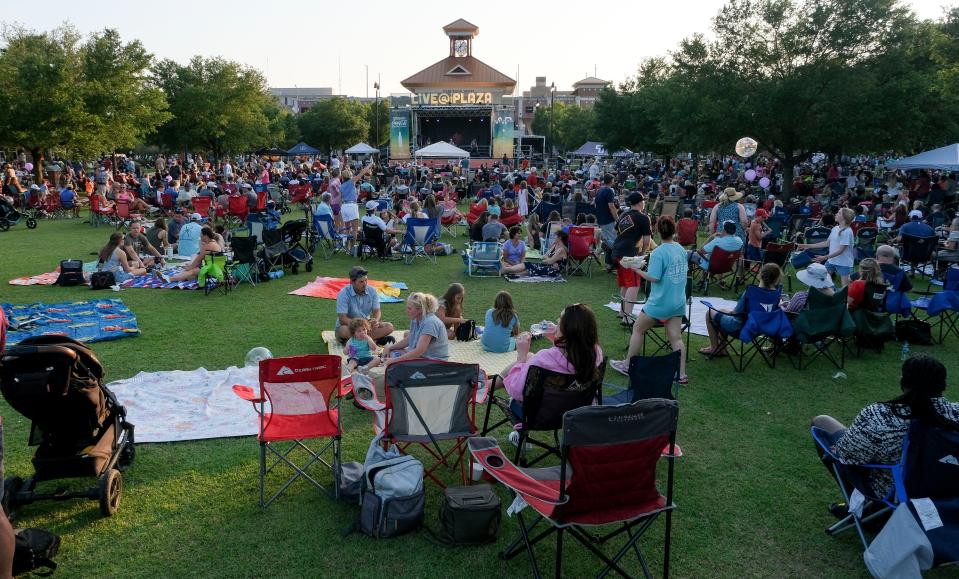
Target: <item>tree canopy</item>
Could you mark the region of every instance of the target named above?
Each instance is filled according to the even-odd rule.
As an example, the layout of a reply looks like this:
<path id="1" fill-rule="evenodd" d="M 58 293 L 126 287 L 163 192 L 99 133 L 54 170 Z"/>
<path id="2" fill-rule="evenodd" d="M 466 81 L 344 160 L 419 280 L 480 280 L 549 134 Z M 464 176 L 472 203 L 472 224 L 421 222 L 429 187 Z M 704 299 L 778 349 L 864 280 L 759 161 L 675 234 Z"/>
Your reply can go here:
<path id="1" fill-rule="evenodd" d="M 304 141 L 322 150 L 344 149 L 369 138 L 370 130 L 368 106 L 350 99 L 337 97 L 320 101 L 298 116 L 298 122 Z M 388 138 L 388 128 L 385 132 Z"/>

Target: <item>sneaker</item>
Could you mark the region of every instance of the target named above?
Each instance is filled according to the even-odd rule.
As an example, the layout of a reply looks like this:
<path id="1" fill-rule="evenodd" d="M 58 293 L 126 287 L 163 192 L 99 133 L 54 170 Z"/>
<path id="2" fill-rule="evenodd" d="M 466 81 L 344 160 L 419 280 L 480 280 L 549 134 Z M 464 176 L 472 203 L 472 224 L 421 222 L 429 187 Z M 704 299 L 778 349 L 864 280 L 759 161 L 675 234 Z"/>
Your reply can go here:
<path id="1" fill-rule="evenodd" d="M 514 446 L 518 446 L 519 442 L 520 432 L 514 430 L 509 433 L 508 438 L 509 442 Z M 528 451 L 532 449 L 532 445 L 528 442 L 523 444 L 523 452 Z"/>
<path id="2" fill-rule="evenodd" d="M 613 360 L 609 363 L 612 368 L 625 376 L 629 376 L 628 365 L 627 360 Z"/>

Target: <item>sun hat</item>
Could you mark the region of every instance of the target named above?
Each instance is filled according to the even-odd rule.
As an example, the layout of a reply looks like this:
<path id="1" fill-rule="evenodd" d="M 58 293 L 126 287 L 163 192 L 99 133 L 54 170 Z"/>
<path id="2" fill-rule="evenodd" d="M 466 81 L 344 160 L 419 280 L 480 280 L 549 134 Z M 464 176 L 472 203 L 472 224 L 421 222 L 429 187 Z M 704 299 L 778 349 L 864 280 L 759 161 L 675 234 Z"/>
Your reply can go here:
<path id="1" fill-rule="evenodd" d="M 367 202 L 366 201 L 365 207 L 368 211 L 372 211 L 377 209 L 379 204 L 375 201 L 371 200 Z"/>
<path id="2" fill-rule="evenodd" d="M 834 287 L 834 284 L 825 266 L 819 263 L 812 263 L 805 269 L 797 273 L 797 278 L 809 287 L 821 289 Z"/>
<path id="3" fill-rule="evenodd" d="M 725 194 L 729 202 L 733 202 L 737 201 L 743 197 L 743 193 L 738 191 L 733 187 L 728 187 L 724 189 L 723 194 Z"/>

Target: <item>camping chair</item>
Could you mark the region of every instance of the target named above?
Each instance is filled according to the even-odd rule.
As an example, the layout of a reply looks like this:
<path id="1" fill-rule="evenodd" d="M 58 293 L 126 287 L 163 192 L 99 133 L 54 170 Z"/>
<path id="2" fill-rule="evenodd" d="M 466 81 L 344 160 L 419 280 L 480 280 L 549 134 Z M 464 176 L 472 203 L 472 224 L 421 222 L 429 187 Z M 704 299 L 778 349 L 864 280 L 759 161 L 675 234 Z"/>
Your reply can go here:
<path id="1" fill-rule="evenodd" d="M 386 259 L 387 255 L 387 242 L 385 232 L 376 224 L 363 221 L 361 225 L 362 238 L 361 240 L 359 254 L 361 261 L 371 256 L 376 256 L 382 261 Z"/>
<path id="2" fill-rule="evenodd" d="M 531 212 L 536 214 L 540 217 L 540 222 L 545 222 L 553 211 L 561 212 L 562 208 L 562 205 L 558 203 L 552 203 L 545 201 L 541 201 L 535 206 Z"/>
<path id="3" fill-rule="evenodd" d="M 678 397 L 674 389 L 678 387 L 675 381 L 680 369 L 680 354 L 677 350 L 661 356 L 635 356 L 629 360 L 629 384 L 627 388 L 612 395 L 603 397 L 603 404 L 610 405 L 629 403 L 654 398 L 661 398 L 674 400 Z"/>
<path id="4" fill-rule="evenodd" d="M 921 276 L 926 276 L 926 266 L 933 267 L 934 254 L 938 244 L 938 236 L 918 237 L 907 234 L 901 234 L 901 263 L 909 266 L 911 276 L 915 278 L 915 274 L 918 270 Z"/>
<path id="5" fill-rule="evenodd" d="M 615 406 L 588 406 L 569 411 L 563 416 L 560 448 L 561 462 L 558 468 L 521 469 L 508 460 L 493 438 L 474 438 L 469 441 L 469 450 L 487 473 L 510 489 L 533 509 L 535 520 L 528 527 L 522 509 L 517 514 L 521 535 L 500 553 L 501 558 L 510 559 L 525 550 L 528 555 L 534 577 L 541 577 L 534 546 L 552 533 L 556 533 L 555 574 L 561 577 L 563 561 L 563 539 L 567 533 L 606 565 L 597 576 L 603 577 L 613 570 L 625 577 L 629 576 L 619 563 L 632 551 L 636 552 L 644 576 L 651 577 L 648 565 L 638 546 L 638 541 L 661 514 L 665 514 L 665 537 L 663 545 L 663 576 L 668 577 L 673 497 L 675 436 L 678 420 L 678 402 L 670 400 L 652 399 Z M 656 469 L 663 447 L 668 445 L 670 451 L 667 456 L 666 497 L 657 488 Z M 611 558 L 601 550 L 601 544 L 624 533 L 629 539 Z M 617 529 L 600 536 L 593 535 L 583 528 L 616 524 Z M 530 534 L 544 519 L 551 526 L 534 537 Z"/>
<path id="6" fill-rule="evenodd" d="M 849 312 L 856 326 L 855 334 L 857 350 L 856 355 L 861 356 L 863 348 L 870 348 L 879 353 L 883 351 L 885 342 L 895 339 L 895 329 L 890 315 L 885 309 L 887 286 L 884 284 L 866 283 L 863 300 L 856 309 Z"/>
<path id="7" fill-rule="evenodd" d="M 667 196 L 663 198 L 661 210 L 659 217 L 665 216 L 672 217 L 676 221 L 680 208 L 682 204 L 680 198 L 675 196 Z"/>
<path id="8" fill-rule="evenodd" d="M 200 214 L 204 218 L 212 218 L 211 209 L 213 207 L 212 198 L 204 196 L 196 196 L 192 200 L 193 211 Z"/>
<path id="9" fill-rule="evenodd" d="M 551 221 L 546 223 L 546 234 L 545 247 L 551 247 L 557 233 L 562 230 L 564 224 L 560 221 Z"/>
<path id="10" fill-rule="evenodd" d="M 322 491 L 326 489 L 307 471 L 317 461 L 333 471 L 333 497 L 338 495 L 340 472 L 340 440 L 342 433 L 339 405 L 343 393 L 341 389 L 341 357 L 333 355 L 304 355 L 263 360 L 259 364 L 260 391 L 258 396 L 250 386 L 235 385 L 232 390 L 240 397 L 252 403 L 259 417 L 259 506 L 267 507 L 280 497 L 296 480 L 302 478 Z M 266 475 L 282 464 L 293 470 L 293 476 L 266 500 Z M 309 439 L 328 439 L 319 451 L 312 449 L 303 442 Z M 294 452 L 298 449 L 306 452 L 306 462 L 298 465 L 294 460 Z M 274 455 L 271 464 L 267 465 L 267 451 Z M 322 456 L 329 451 L 333 454 L 329 462 Z"/>
<path id="11" fill-rule="evenodd" d="M 427 218 L 411 218 L 406 219 L 406 230 L 403 241 L 405 248 L 405 261 L 406 265 L 412 265 L 417 257 L 421 257 L 434 264 L 437 262 L 433 246 L 439 239 L 438 220 Z"/>
<path id="12" fill-rule="evenodd" d="M 228 294 L 232 288 L 231 280 L 227 273 L 228 267 L 227 258 L 223 253 L 205 254 L 198 277 L 198 285 L 204 289 L 204 295 L 208 295 L 212 293 L 217 289 L 222 289 L 224 294 Z"/>
<path id="13" fill-rule="evenodd" d="M 310 241 L 310 252 L 314 253 L 317 246 L 321 248 L 325 259 L 329 259 L 333 255 L 341 251 L 347 254 L 346 240 L 348 237 L 337 232 L 334 221 L 333 216 L 326 214 L 314 214 L 312 220 L 312 227 L 309 233 Z"/>
<path id="14" fill-rule="evenodd" d="M 498 277 L 502 255 L 502 246 L 496 242 L 473 242 L 463 254 L 463 258 L 467 266 L 467 272 L 470 277 L 491 274 Z"/>
<path id="15" fill-rule="evenodd" d="M 578 273 L 587 275 L 587 277 L 591 277 L 591 265 L 595 258 L 594 253 L 595 249 L 594 244 L 596 229 L 589 227 L 578 227 L 574 226 L 569 228 L 568 238 L 569 246 L 566 275 L 571 276 Z"/>
<path id="16" fill-rule="evenodd" d="M 859 261 L 866 258 L 875 258 L 876 247 L 878 236 L 878 228 L 874 227 L 861 227 L 856 234 L 856 240 L 855 244 L 856 250 L 856 259 Z"/>
<path id="17" fill-rule="evenodd" d="M 845 465 L 831 452 L 832 442 L 824 432 L 815 427 L 811 429 L 812 437 L 823 453 L 824 461 L 831 467 L 847 505 L 854 494 L 861 495 L 865 500 L 863 507 L 858 513 L 852 512 L 826 530 L 828 535 L 835 535 L 854 527 L 865 549 L 869 546 L 863 527 L 864 523 L 883 516 L 900 504 L 909 502 L 910 498 L 949 499 L 959 498 L 959 467 L 947 457 L 959 457 L 959 432 L 928 426 L 917 420 L 913 420 L 903 441 L 903 450 L 900 463 L 889 465 L 868 464 L 862 465 Z M 886 496 L 876 497 L 869 483 L 870 477 L 883 470 L 891 474 L 894 484 Z"/>
<path id="18" fill-rule="evenodd" d="M 736 284 L 735 279 L 737 275 L 738 264 L 742 256 L 742 249 L 732 251 L 728 251 L 716 246 L 712 251 L 708 263 L 708 268 L 704 270 L 698 269 L 694 275 L 699 278 L 698 286 L 702 288 L 704 295 L 708 294 L 709 282 L 715 278 L 721 287 L 734 287 Z"/>
<path id="19" fill-rule="evenodd" d="M 246 281 L 255 287 L 260 268 L 261 261 L 257 254 L 258 237 L 254 235 L 242 237 L 238 236 L 234 236 L 231 241 L 231 245 L 233 252 L 233 259 L 228 264 L 227 271 L 228 275 L 236 279 L 237 284 L 243 281 Z"/>
<path id="20" fill-rule="evenodd" d="M 646 332 L 643 344 L 642 355 L 646 355 L 647 344 L 651 342 L 655 346 L 650 352 L 649 356 L 657 356 L 661 353 L 671 351 L 672 347 L 667 336 L 665 325 L 662 321 L 657 321 L 657 323 Z M 685 288 L 686 302 L 686 313 L 683 317 L 681 328 L 681 332 L 685 334 L 685 343 L 686 359 L 688 362 L 689 356 L 689 348 L 691 331 L 693 283 L 693 278 L 687 275 Z M 629 329 L 631 334 L 631 327 Z"/>
<path id="21" fill-rule="evenodd" d="M 767 237 L 768 242 L 775 242 L 783 238 L 783 234 L 786 228 L 787 218 L 785 214 L 772 214 L 766 221 L 766 225 L 770 228 L 772 235 Z"/>
<path id="22" fill-rule="evenodd" d="M 95 195 L 90 195 L 90 222 L 94 227 L 99 226 L 100 222 L 112 225 L 116 225 L 118 221 L 114 208 L 109 208 L 101 207 L 100 204 L 99 196 Z"/>
<path id="23" fill-rule="evenodd" d="M 176 206 L 176 195 L 171 193 L 161 192 L 159 197 L 160 203 L 160 207 L 163 211 L 165 215 L 169 217 L 174 215 L 177 211 Z"/>
<path id="24" fill-rule="evenodd" d="M 464 364 L 425 359 L 415 359 L 392 364 L 387 367 L 385 378 L 386 391 L 384 441 L 394 442 L 404 454 L 409 446 L 415 444 L 421 445 L 437 461 L 431 466 L 424 465 L 424 474 L 443 488 L 447 486 L 434 474 L 441 465 L 460 470 L 462 484 L 468 484 L 470 471 L 465 460 L 467 453 L 466 441 L 476 433 L 475 414 L 480 374 L 477 364 Z M 443 441 L 453 441 L 446 451 L 439 444 Z"/>
<path id="25" fill-rule="evenodd" d="M 744 270 L 743 276 L 737 280 L 735 291 L 742 285 L 748 286 L 757 284 L 759 272 L 764 264 L 773 263 L 779 266 L 791 289 L 791 280 L 786 272 L 790 256 L 795 249 L 795 244 L 791 243 L 783 243 L 769 242 L 762 251 L 762 260 L 759 262 L 748 262 Z"/>
<path id="26" fill-rule="evenodd" d="M 785 341 L 793 335 L 793 328 L 786 314 L 780 307 L 782 291 L 781 286 L 774 289 L 765 289 L 750 284 L 745 290 L 746 318 L 744 325 L 736 335 L 719 332 L 720 342 L 716 351 L 726 351 L 736 372 L 744 372 L 746 368 L 759 355 L 770 368 L 774 368 L 777 355 L 782 351 Z M 711 310 L 716 310 L 710 303 L 702 301 Z M 717 356 L 709 355 L 710 359 Z"/>
<path id="27" fill-rule="evenodd" d="M 236 228 L 241 226 L 245 223 L 249 213 L 248 200 L 245 195 L 232 195 L 228 197 L 228 207 L 226 219 L 226 224 L 228 228 Z"/>
<path id="28" fill-rule="evenodd" d="M 928 299 L 918 300 L 913 304 L 916 308 L 926 310 L 926 321 L 930 323 L 934 339 L 940 344 L 951 334 L 959 339 L 959 268 L 951 267 L 947 272 L 943 290 L 933 295 Z"/>
<path id="29" fill-rule="evenodd" d="M 117 200 L 115 206 L 115 214 L 116 228 L 118 229 L 127 228 L 135 221 L 142 219 L 143 214 L 131 213 L 129 201 L 125 200 Z"/>
<path id="30" fill-rule="evenodd" d="M 900 316 L 912 317 L 912 304 L 907 292 L 902 289 L 905 278 L 905 272 L 901 270 L 894 275 L 884 272 L 883 276 L 887 284 L 884 307 L 885 311 L 895 316 L 897 320 Z"/>
<path id="31" fill-rule="evenodd" d="M 827 240 L 831 233 L 831 229 L 826 227 L 817 226 L 808 228 L 803 232 L 804 242 L 807 244 L 813 244 L 822 242 Z M 817 248 L 806 250 L 811 257 L 820 256 L 828 254 L 828 248 Z"/>
<path id="32" fill-rule="evenodd" d="M 445 231 L 450 236 L 454 238 L 458 236 L 458 226 L 462 218 L 458 213 L 456 214 L 447 216 L 441 215 L 440 220 L 440 225 L 443 231 Z"/>
<path id="33" fill-rule="evenodd" d="M 263 239 L 263 252 L 264 262 L 267 272 L 280 271 L 284 271 L 284 259 L 290 248 L 285 241 L 281 230 L 277 229 L 269 230 L 265 229 L 262 231 Z"/>
<path id="34" fill-rule="evenodd" d="M 569 410 L 602 402 L 602 386 L 607 364 L 605 358 L 592 381 L 585 384 L 579 383 L 573 375 L 559 373 L 531 365 L 527 369 L 527 374 L 523 389 L 523 400 L 519 405 L 521 410 L 518 414 L 509 397 L 488 396 L 483 428 L 480 432 L 482 436 L 508 422 L 519 433 L 514 463 L 520 464 L 525 449 L 530 450 L 535 446 L 545 451 L 535 458 L 522 460 L 523 466 L 530 466 L 552 455 L 560 455 L 558 440 L 558 430 L 562 425 L 563 415 Z M 489 422 L 491 409 L 495 404 L 506 418 L 490 426 Z M 553 444 L 532 438 L 530 434 L 537 432 L 552 432 Z"/>
<path id="35" fill-rule="evenodd" d="M 800 370 L 807 368 L 817 358 L 821 356 L 828 360 L 838 369 L 843 369 L 845 360 L 846 340 L 855 333 L 855 325 L 847 309 L 848 288 L 844 288 L 830 297 L 816 290 L 809 290 L 806 309 L 800 312 L 793 325 L 797 348 L 790 356 L 795 367 Z M 838 356 L 831 349 L 836 345 L 840 346 Z M 807 353 L 808 348 L 813 351 Z"/>

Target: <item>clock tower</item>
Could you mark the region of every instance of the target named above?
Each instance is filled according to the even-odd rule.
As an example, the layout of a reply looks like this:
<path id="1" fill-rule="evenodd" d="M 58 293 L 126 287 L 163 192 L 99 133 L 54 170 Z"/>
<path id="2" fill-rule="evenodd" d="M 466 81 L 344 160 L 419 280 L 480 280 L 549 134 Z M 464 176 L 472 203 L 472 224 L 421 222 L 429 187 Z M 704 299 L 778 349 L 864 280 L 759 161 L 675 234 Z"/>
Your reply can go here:
<path id="1" fill-rule="evenodd" d="M 472 40 L 478 33 L 478 27 L 462 19 L 459 19 L 443 28 L 450 41 L 450 57 L 457 58 L 465 58 L 471 56 Z"/>

